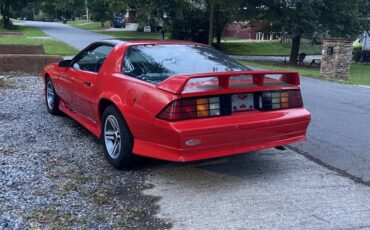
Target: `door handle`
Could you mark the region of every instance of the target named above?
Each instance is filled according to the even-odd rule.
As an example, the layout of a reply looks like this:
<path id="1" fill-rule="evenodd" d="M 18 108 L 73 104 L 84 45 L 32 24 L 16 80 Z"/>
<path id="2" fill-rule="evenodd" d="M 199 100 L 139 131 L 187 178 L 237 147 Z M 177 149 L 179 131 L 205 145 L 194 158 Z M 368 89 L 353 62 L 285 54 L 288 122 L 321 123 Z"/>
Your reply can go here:
<path id="1" fill-rule="evenodd" d="M 92 86 L 92 83 L 90 82 L 84 82 L 84 84 L 87 88 L 88 87 Z"/>

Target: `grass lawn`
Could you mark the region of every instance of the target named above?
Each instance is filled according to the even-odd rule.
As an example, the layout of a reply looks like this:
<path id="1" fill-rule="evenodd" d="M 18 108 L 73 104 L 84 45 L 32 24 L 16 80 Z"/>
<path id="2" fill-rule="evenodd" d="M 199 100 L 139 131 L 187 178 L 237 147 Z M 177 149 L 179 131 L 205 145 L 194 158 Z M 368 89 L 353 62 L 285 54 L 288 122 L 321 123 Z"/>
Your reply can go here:
<path id="1" fill-rule="evenodd" d="M 290 56 L 291 46 L 287 44 L 282 44 L 279 42 L 273 41 L 271 42 L 232 42 L 222 43 L 221 47 L 221 51 L 228 54 L 233 55 L 241 55 L 250 56 L 248 55 L 257 56 Z M 302 44 L 300 50 L 301 54 L 303 52 L 309 55 L 321 54 L 321 45 Z"/>
<path id="2" fill-rule="evenodd" d="M 0 44 L 14 44 L 35 45 L 43 45 L 46 53 L 52 55 L 73 55 L 79 52 L 75 49 L 62 42 L 49 37 L 39 30 L 35 28 L 26 26 L 19 26 L 12 30 L 7 30 L 0 27 L 0 32 L 19 32 L 23 33 L 23 36 L 8 36 L 0 37 Z"/>
<path id="3" fill-rule="evenodd" d="M 150 33 L 131 31 L 109 31 L 104 32 L 99 32 L 101 33 L 115 37 L 124 39 L 128 40 L 147 39 L 160 39 L 160 34 L 158 33 Z M 169 39 L 170 35 L 168 32 L 166 35 L 166 39 Z"/>
<path id="4" fill-rule="evenodd" d="M 101 22 L 97 22 L 84 20 L 77 20 L 75 21 L 68 21 L 67 24 L 72 26 L 78 28 L 86 30 L 98 30 L 105 29 L 101 27 Z"/>
<path id="5" fill-rule="evenodd" d="M 263 69 L 276 70 L 284 70 L 298 72 L 302 76 L 304 76 L 318 78 L 324 79 L 323 78 L 320 77 L 320 71 L 318 68 L 298 67 L 291 66 L 279 65 L 268 63 L 248 62 L 242 61 L 242 63 L 248 66 L 255 67 Z M 370 86 L 370 65 L 356 64 L 352 64 L 350 72 L 350 77 L 348 81 L 341 81 L 339 82 L 359 85 L 365 85 Z M 325 79 L 326 80 L 332 80 L 330 79 Z"/>

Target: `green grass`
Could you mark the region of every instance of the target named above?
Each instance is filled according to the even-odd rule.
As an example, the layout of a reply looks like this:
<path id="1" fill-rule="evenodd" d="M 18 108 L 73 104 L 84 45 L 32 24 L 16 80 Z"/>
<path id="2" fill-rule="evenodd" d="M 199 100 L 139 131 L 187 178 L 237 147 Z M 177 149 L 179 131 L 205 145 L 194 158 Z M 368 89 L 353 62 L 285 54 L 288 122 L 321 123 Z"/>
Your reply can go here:
<path id="1" fill-rule="evenodd" d="M 352 84 L 361 85 L 365 85 L 370 86 L 370 65 L 358 64 L 352 64 L 351 69 L 349 82 Z"/>
<path id="2" fill-rule="evenodd" d="M 124 39 L 129 40 L 151 39 L 160 39 L 160 34 L 158 33 L 150 33 L 131 31 L 109 31 L 104 32 L 99 32 L 101 33 L 115 37 Z M 166 39 L 167 39 L 171 36 L 170 35 L 168 32 L 166 35 Z"/>
<path id="3" fill-rule="evenodd" d="M 46 53 L 52 55 L 73 55 L 79 52 L 75 49 L 60 41 L 51 38 L 47 36 L 41 31 L 35 28 L 26 26 L 19 26 L 12 30 L 8 30 L 1 28 L 0 32 L 20 32 L 24 34 L 21 36 L 8 36 L 0 37 L 0 44 L 12 44 L 35 45 L 43 45 Z"/>
<path id="4" fill-rule="evenodd" d="M 77 20 L 75 21 L 68 21 L 67 24 L 72 26 L 78 28 L 86 30 L 100 30 L 105 29 L 101 27 L 101 22 L 97 22 L 84 20 Z"/>
<path id="5" fill-rule="evenodd" d="M 283 70 L 297 72 L 302 76 L 312 77 L 317 78 L 323 79 L 320 75 L 320 71 L 318 68 L 298 67 L 284 65 L 280 65 L 268 63 L 248 62 L 242 61 L 242 63 L 248 66 L 271 70 Z M 357 85 L 363 85 L 370 86 L 370 65 L 356 64 L 352 64 L 351 67 L 349 80 L 347 81 L 337 81 L 339 82 L 352 84 Z M 333 80 L 331 79 L 326 79 L 325 77 L 325 80 Z"/>
<path id="6" fill-rule="evenodd" d="M 279 42 L 273 41 L 271 42 L 232 42 L 222 43 L 221 47 L 221 51 L 228 54 L 233 55 L 239 55 L 250 56 L 248 55 L 257 56 L 290 56 L 291 46 L 288 44 L 282 44 Z M 321 45 L 302 44 L 300 50 L 301 54 L 303 52 L 309 55 L 321 54 Z"/>

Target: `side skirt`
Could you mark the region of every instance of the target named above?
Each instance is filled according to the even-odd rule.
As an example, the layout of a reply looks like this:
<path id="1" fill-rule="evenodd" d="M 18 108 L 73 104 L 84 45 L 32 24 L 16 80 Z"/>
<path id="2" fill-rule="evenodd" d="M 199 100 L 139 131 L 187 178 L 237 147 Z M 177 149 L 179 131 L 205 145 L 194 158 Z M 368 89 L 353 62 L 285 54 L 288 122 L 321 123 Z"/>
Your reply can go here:
<path id="1" fill-rule="evenodd" d="M 59 108 L 60 110 L 68 116 L 75 120 L 84 127 L 88 130 L 98 138 L 100 138 L 101 133 L 101 129 L 99 125 L 95 124 L 90 121 L 86 120 L 81 114 L 74 110 L 69 107 L 68 106 L 64 101 L 60 101 Z"/>

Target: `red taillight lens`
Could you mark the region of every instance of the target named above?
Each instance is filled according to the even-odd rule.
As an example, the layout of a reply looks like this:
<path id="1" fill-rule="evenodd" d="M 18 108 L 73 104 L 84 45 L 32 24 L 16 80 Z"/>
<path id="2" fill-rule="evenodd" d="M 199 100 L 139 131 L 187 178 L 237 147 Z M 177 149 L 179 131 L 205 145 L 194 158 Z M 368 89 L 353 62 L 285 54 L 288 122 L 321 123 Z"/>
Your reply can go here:
<path id="1" fill-rule="evenodd" d="M 221 114 L 220 107 L 220 97 L 211 97 L 209 98 L 205 98 L 183 99 L 174 101 L 167 106 L 157 117 L 161 119 L 172 121 L 184 120 L 189 119 L 209 117 L 218 116 Z"/>
<path id="2" fill-rule="evenodd" d="M 232 99 L 231 95 L 222 95 L 217 97 L 208 97 L 200 98 L 182 99 L 176 100 L 170 103 L 162 112 L 157 115 L 157 118 L 169 121 L 176 121 L 199 118 L 214 117 L 224 115 L 232 115 Z M 283 109 L 296 108 L 303 107 L 303 103 L 301 93 L 299 90 L 283 90 L 281 91 L 271 91 L 252 94 L 253 98 L 252 102 L 253 106 L 252 107 L 262 111 L 267 111 Z"/>
<path id="3" fill-rule="evenodd" d="M 302 107 L 303 103 L 301 93 L 299 90 L 290 90 L 286 91 L 282 91 L 266 92 L 261 93 L 260 100 L 259 99 L 260 106 L 259 104 L 260 109 L 265 111 L 270 110 L 286 109 L 291 108 L 295 108 Z"/>
<path id="4" fill-rule="evenodd" d="M 297 91 L 289 91 L 289 102 L 290 108 L 294 108 L 303 107 L 303 103 L 302 96 L 300 91 L 296 90 Z"/>

